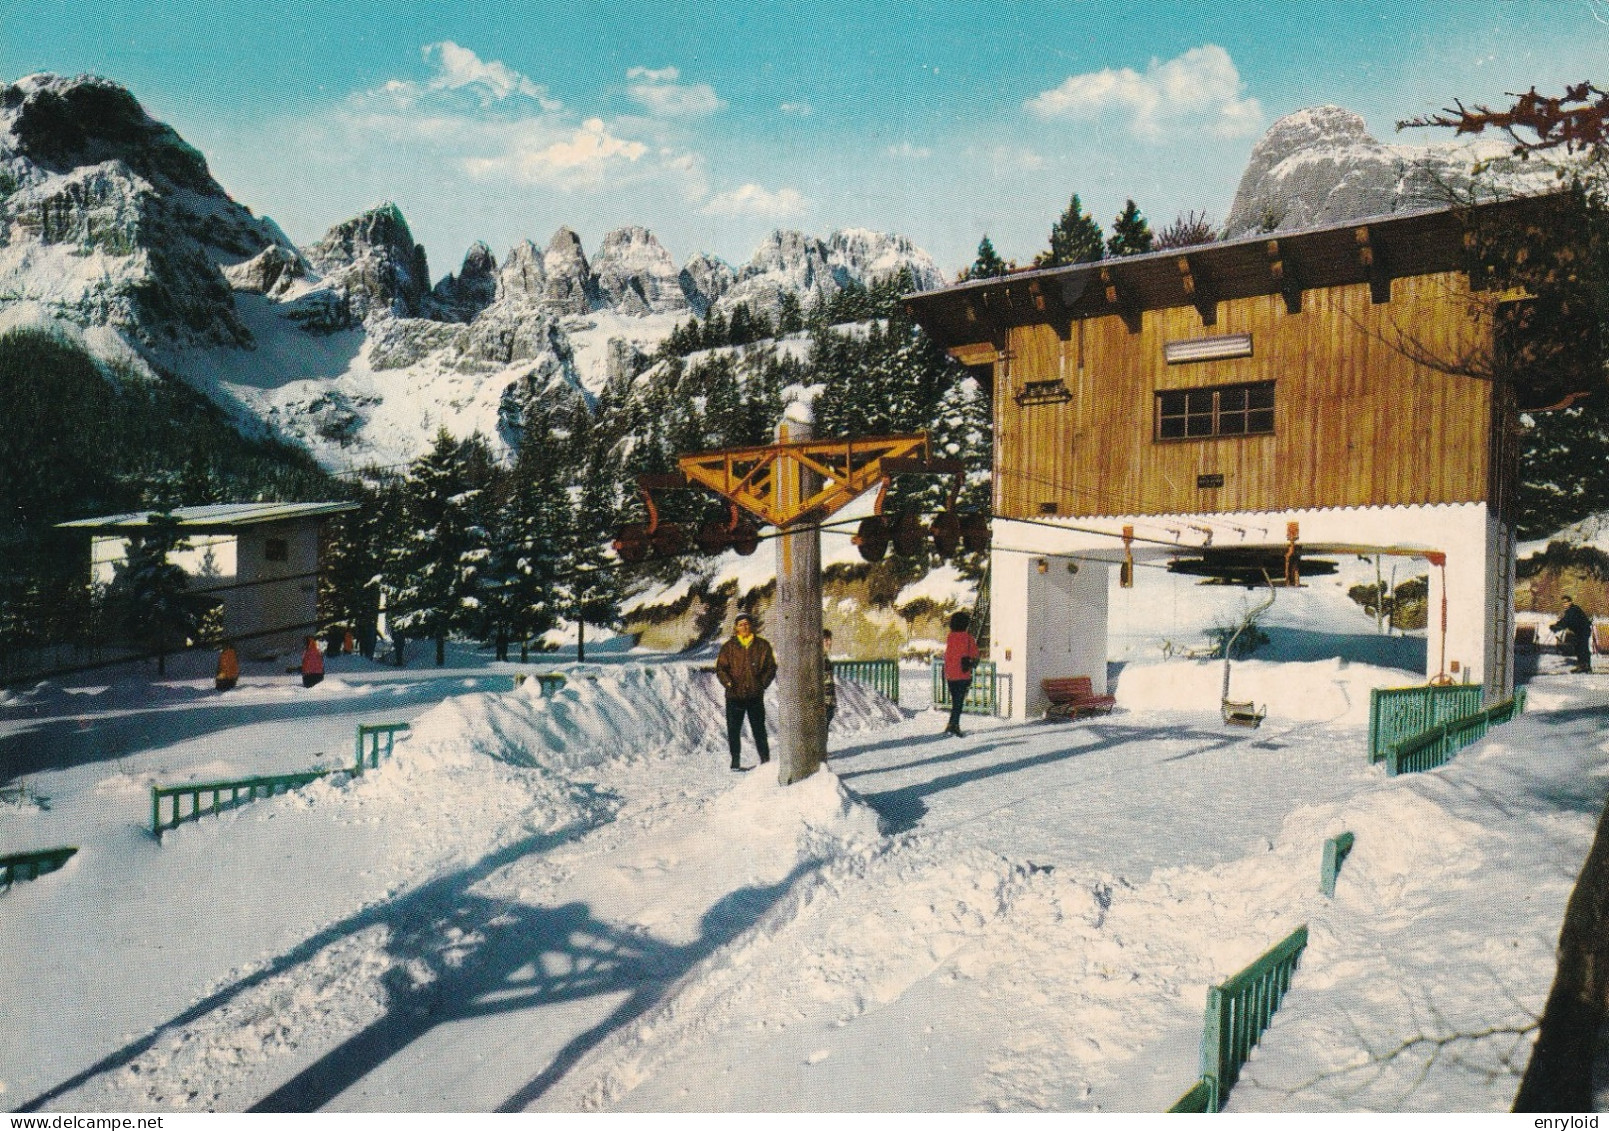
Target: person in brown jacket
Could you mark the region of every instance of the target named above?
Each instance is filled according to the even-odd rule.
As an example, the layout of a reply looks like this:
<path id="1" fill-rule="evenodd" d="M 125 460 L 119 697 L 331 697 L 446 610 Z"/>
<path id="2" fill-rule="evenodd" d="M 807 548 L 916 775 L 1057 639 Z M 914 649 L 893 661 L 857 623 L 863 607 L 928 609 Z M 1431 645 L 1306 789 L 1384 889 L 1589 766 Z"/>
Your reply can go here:
<path id="1" fill-rule="evenodd" d="M 754 621 L 748 614 L 740 614 L 736 619 L 733 636 L 721 648 L 716 665 L 717 677 L 725 691 L 727 728 L 732 770 L 741 770 L 740 749 L 743 721 L 747 716 L 761 765 L 770 761 L 763 696 L 765 691 L 775 680 L 777 667 L 773 649 L 768 641 L 754 633 Z"/>
<path id="2" fill-rule="evenodd" d="M 232 689 L 236 686 L 239 676 L 239 666 L 237 653 L 232 644 L 226 643 L 221 649 L 216 672 L 215 683 L 216 690 L 220 692 Z"/>

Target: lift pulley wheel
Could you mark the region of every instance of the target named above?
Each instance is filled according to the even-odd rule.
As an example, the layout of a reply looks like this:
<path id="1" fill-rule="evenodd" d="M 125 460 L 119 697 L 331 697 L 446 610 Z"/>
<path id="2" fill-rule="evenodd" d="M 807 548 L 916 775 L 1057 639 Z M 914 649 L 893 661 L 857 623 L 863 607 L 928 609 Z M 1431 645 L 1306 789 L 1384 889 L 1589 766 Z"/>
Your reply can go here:
<path id="1" fill-rule="evenodd" d="M 944 510 L 935 515 L 929 527 L 929 532 L 935 549 L 940 556 L 947 559 L 954 557 L 960 545 L 962 536 L 960 518 L 954 511 Z"/>
<path id="2" fill-rule="evenodd" d="M 630 564 L 639 563 L 647 558 L 650 548 L 650 544 L 647 524 L 634 524 L 623 525 L 612 545 L 621 561 Z"/>
<path id="3" fill-rule="evenodd" d="M 991 541 L 991 530 L 988 516 L 975 514 L 961 515 L 960 524 L 960 537 L 965 550 L 970 553 L 986 553 L 989 549 Z"/>
<path id="4" fill-rule="evenodd" d="M 919 516 L 913 513 L 903 513 L 896 516 L 892 523 L 891 540 L 895 553 L 904 557 L 917 557 L 925 551 L 925 533 Z"/>
<path id="5" fill-rule="evenodd" d="M 862 519 L 853 540 L 862 559 L 868 562 L 874 563 L 883 560 L 887 552 L 889 543 L 889 532 L 887 522 L 878 514 Z"/>

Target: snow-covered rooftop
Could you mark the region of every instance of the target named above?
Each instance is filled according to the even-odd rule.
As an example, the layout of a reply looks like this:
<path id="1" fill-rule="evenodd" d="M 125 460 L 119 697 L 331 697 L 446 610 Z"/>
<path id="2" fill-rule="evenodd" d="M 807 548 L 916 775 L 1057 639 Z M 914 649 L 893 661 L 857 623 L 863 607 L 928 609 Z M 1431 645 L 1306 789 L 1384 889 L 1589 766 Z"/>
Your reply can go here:
<path id="1" fill-rule="evenodd" d="M 308 503 L 255 503 L 221 504 L 175 508 L 170 512 L 182 528 L 234 528 L 336 514 L 357 509 L 357 504 L 348 502 L 312 502 Z M 58 524 L 58 528 L 67 528 L 109 532 L 145 528 L 153 515 L 163 512 L 147 510 L 116 515 L 76 520 Z"/>

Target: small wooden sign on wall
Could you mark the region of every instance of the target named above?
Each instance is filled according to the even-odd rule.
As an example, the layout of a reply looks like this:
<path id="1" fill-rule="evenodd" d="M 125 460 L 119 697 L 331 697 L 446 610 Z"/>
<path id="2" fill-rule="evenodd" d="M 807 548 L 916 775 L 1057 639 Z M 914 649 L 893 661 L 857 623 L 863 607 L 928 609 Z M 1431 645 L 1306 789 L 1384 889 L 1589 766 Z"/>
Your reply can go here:
<path id="1" fill-rule="evenodd" d="M 1220 488 L 1224 486 L 1224 475 L 1220 473 L 1197 475 L 1197 487 L 1201 489 L 1212 488 Z"/>

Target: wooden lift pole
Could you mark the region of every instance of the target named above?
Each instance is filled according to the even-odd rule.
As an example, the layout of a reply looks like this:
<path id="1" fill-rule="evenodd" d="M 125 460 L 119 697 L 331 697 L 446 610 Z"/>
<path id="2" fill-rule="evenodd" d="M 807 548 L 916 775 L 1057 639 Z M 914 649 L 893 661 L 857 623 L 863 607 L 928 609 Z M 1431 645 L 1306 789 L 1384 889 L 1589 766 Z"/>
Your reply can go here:
<path id="1" fill-rule="evenodd" d="M 777 621 L 773 635 L 778 661 L 779 750 L 779 782 L 785 786 L 813 775 L 825 759 L 827 732 L 823 686 L 821 551 L 820 529 L 814 522 L 784 526 L 777 542 Z M 785 508 L 797 507 L 820 491 L 820 476 L 786 453 L 779 458 L 776 472 L 778 504 Z M 809 421 L 783 419 L 778 429 L 779 444 L 812 439 L 812 429 Z"/>
<path id="2" fill-rule="evenodd" d="M 929 440 L 925 434 L 815 441 L 809 421 L 785 420 L 779 424 L 776 444 L 678 456 L 678 465 L 685 485 L 707 488 L 777 530 L 777 594 L 773 627 L 768 633 L 778 657 L 779 779 L 785 786 L 814 774 L 826 755 L 826 720 L 823 694 L 820 523 L 867 490 L 882 485 L 891 471 L 937 473 L 926 458 Z M 640 547 L 660 529 L 656 519 L 633 534 Z M 959 469 L 945 464 L 942 473 L 953 474 Z"/>

